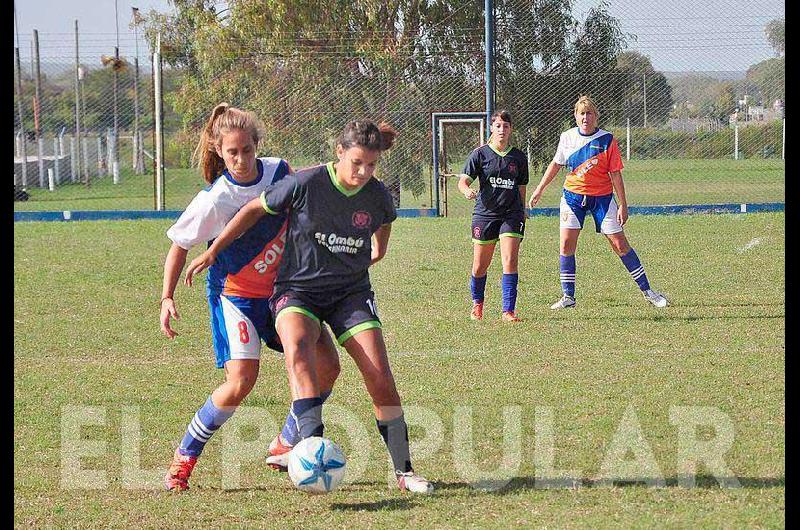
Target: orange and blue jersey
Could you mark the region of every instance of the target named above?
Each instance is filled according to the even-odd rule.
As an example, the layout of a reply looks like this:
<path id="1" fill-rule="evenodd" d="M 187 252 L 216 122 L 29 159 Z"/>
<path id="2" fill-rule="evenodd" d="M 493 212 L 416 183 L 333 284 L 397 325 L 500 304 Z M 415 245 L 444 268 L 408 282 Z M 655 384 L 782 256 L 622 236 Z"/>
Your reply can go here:
<path id="1" fill-rule="evenodd" d="M 274 282 L 284 250 L 286 239 L 287 220 L 285 215 L 266 216 L 222 251 L 208 271 L 207 284 L 209 299 L 222 294 L 229 297 L 252 298 L 268 298 L 272 295 Z M 226 171 L 195 197 L 173 226 L 168 230 L 167 235 L 174 243 L 187 250 L 199 243 L 211 244 L 241 207 L 251 200 L 260 196 L 266 187 L 279 181 L 288 173 L 289 167 L 285 160 L 277 158 L 261 158 L 257 160 L 258 176 L 254 181 L 243 184 L 237 182 Z"/>
<path id="2" fill-rule="evenodd" d="M 569 169 L 564 185 L 565 189 L 574 193 L 591 196 L 601 196 L 613 193 L 613 188 L 609 173 L 623 170 L 623 165 L 617 141 L 610 132 L 600 129 L 589 135 L 582 134 L 577 126 L 561 134 L 559 144 L 554 158 L 554 162 Z"/>

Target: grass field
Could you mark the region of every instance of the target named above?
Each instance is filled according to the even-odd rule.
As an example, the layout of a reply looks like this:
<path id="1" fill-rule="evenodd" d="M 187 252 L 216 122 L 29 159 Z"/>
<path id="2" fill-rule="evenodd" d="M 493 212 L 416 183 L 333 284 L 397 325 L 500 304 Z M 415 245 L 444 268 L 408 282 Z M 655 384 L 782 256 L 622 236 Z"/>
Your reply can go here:
<path id="1" fill-rule="evenodd" d="M 785 165 L 782 160 L 766 159 L 724 160 L 634 160 L 627 162 L 624 177 L 630 205 L 646 205 L 775 202 L 783 202 L 785 198 Z M 122 170 L 120 184 L 114 185 L 109 177 L 94 181 L 89 188 L 81 184 L 71 184 L 60 187 L 54 192 L 36 188 L 29 189 L 31 200 L 24 202 L 15 202 L 15 211 L 34 210 L 152 210 L 154 206 L 153 175 L 133 175 L 129 170 Z M 204 187 L 204 181 L 191 169 L 166 169 L 165 200 L 167 209 L 182 210 L 196 193 Z M 448 213 L 455 215 L 468 214 L 472 206 L 462 199 L 457 189 L 455 179 L 450 179 Z M 409 208 L 431 208 L 429 184 L 421 194 L 416 196 L 406 189 L 401 193 L 401 206 Z M 563 171 L 549 187 L 541 202 L 540 206 L 557 206 L 564 177 Z M 529 193 L 539 180 L 542 174 L 532 172 Z M 426 174 L 421 181 L 429 183 L 431 178 Z"/>
<path id="2" fill-rule="evenodd" d="M 223 376 L 213 365 L 204 288 L 178 288 L 179 336 L 173 343 L 159 334 L 157 310 L 168 221 L 16 223 L 14 233 L 14 447 L 15 525 L 21 527 L 316 527 L 383 528 L 413 524 L 419 528 L 597 527 L 776 528 L 785 526 L 784 214 L 633 217 L 626 228 L 653 284 L 668 294 L 673 305 L 661 311 L 647 305 L 604 239 L 588 230 L 579 244 L 577 277 L 578 308 L 555 314 L 547 308 L 558 296 L 557 219 L 532 218 L 521 253 L 519 311 L 526 320 L 516 326 L 499 323 L 499 259 L 492 265 L 487 290 L 487 320 L 468 321 L 469 226 L 467 218 L 401 219 L 395 223 L 388 256 L 371 271 L 393 367 L 406 408 L 417 469 L 436 483 L 437 493 L 425 499 L 387 488 L 387 460 L 363 385 L 351 360 L 344 353 L 341 376 L 326 410 L 327 435 L 344 446 L 354 480 L 328 496 L 310 497 L 293 489 L 285 476 L 265 468 L 258 456 L 286 412 L 288 393 L 282 360 L 266 353 L 259 381 L 244 407 L 210 442 L 184 495 L 171 495 L 156 489 L 187 422 Z M 719 456 L 742 488 L 720 488 L 711 465 L 698 464 L 696 488 L 678 485 L 687 440 L 713 441 L 720 431 L 701 426 L 686 435 L 686 421 L 669 421 L 685 407 L 706 407 L 703 418 L 728 417 L 734 435 Z M 646 465 L 611 477 L 663 478 L 665 487 L 652 488 L 638 481 L 602 485 L 604 464 L 620 446 L 632 457 Z M 80 458 L 81 468 L 105 473 L 83 488 L 61 476 L 68 471 L 72 439 L 100 445 L 101 455 Z M 554 476 L 547 469 L 570 470 L 576 486 L 541 490 L 535 477 Z M 74 410 L 88 412 L 94 406 L 97 425 L 86 425 L 77 435 L 68 428 Z M 505 473 L 494 473 L 506 459 Z"/>

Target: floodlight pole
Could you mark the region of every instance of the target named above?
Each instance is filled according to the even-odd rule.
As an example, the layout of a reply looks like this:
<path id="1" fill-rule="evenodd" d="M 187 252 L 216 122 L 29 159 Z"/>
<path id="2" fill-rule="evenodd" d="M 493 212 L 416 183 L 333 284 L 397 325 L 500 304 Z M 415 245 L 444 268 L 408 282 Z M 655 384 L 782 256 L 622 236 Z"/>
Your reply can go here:
<path id="1" fill-rule="evenodd" d="M 491 124 L 491 116 L 494 110 L 494 101 L 495 99 L 494 88 L 494 9 L 493 0 L 485 0 L 485 65 L 486 123 Z"/>

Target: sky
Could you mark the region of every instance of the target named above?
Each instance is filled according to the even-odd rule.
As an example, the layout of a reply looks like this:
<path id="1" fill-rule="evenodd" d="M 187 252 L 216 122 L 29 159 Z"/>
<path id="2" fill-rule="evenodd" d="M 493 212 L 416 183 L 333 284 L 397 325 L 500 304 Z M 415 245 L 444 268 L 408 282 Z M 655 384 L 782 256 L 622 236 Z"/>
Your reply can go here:
<path id="1" fill-rule="evenodd" d="M 629 48 L 648 56 L 657 71 L 746 71 L 750 65 L 775 56 L 764 35 L 764 28 L 770 20 L 785 17 L 784 0 L 608 0 L 610 14 L 621 20 L 623 32 L 636 34 L 638 39 L 631 42 Z M 81 58 L 98 58 L 102 54 L 112 55 L 117 41 L 115 27 L 115 0 L 25 0 L 15 3 L 19 35 L 21 58 L 31 58 L 32 29 L 38 29 L 41 58 L 63 57 L 68 60 L 74 57 L 74 19 L 79 21 Z M 132 6 L 138 7 L 143 16 L 153 9 L 164 13 L 173 10 L 167 0 L 117 0 L 120 55 L 131 58 L 135 49 L 134 33 L 129 27 Z M 574 0 L 574 13 L 579 20 L 584 20 L 590 8 L 598 4 L 598 0 Z M 149 52 L 140 34 L 140 64 Z M 465 4 L 474 3 L 477 9 L 483 9 L 483 0 L 464 0 Z"/>

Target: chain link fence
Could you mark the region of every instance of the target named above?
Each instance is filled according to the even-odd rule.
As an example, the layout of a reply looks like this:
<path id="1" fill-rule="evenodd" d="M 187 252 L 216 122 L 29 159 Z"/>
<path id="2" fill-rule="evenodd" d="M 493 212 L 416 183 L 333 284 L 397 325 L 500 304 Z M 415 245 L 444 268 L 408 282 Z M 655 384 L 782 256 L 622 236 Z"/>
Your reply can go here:
<path id="1" fill-rule="evenodd" d="M 783 4 L 767 3 L 742 10 L 734 0 L 694 5 L 674 0 L 673 16 L 657 15 L 666 6 L 623 0 L 599 3 L 534 0 L 495 1 L 495 107 L 509 109 L 514 119 L 514 144 L 529 155 L 532 187 L 552 158 L 561 132 L 575 124 L 571 109 L 580 94 L 590 94 L 600 106 L 600 126 L 615 133 L 626 167 L 624 174 L 630 205 L 784 202 L 784 61 L 782 48 L 767 38 L 769 24 L 784 17 Z M 189 163 L 201 129 L 213 106 L 222 101 L 257 112 L 267 129 L 258 154 L 286 158 L 296 169 L 334 159 L 334 139 L 348 120 L 364 117 L 391 123 L 401 133 L 395 148 L 386 154 L 378 173 L 395 194 L 400 207 L 435 208 L 436 186 L 432 184 L 432 112 L 484 112 L 485 106 L 483 9 L 477 2 L 454 2 L 449 10 L 426 12 L 417 20 L 402 11 L 387 14 L 389 26 L 373 21 L 312 25 L 299 32 L 290 31 L 286 21 L 267 21 L 248 27 L 246 22 L 268 8 L 259 2 L 230 2 L 227 16 L 215 12 L 211 2 L 191 34 L 169 17 L 161 19 L 164 88 L 165 208 L 181 210 L 205 183 Z M 20 73 L 15 72 L 15 189 L 25 189 L 29 200 L 15 202 L 16 210 L 154 209 L 154 103 L 151 59 L 142 53 L 138 79 L 130 37 L 116 60 L 115 49 L 79 35 L 80 59 L 76 60 L 75 35 L 39 35 L 39 52 L 20 50 Z M 475 123 L 444 127 L 440 172 L 458 172 L 479 140 Z M 452 193 L 449 214 L 468 213 L 470 205 Z M 540 205 L 557 205 L 559 186 L 553 183 Z"/>

